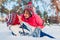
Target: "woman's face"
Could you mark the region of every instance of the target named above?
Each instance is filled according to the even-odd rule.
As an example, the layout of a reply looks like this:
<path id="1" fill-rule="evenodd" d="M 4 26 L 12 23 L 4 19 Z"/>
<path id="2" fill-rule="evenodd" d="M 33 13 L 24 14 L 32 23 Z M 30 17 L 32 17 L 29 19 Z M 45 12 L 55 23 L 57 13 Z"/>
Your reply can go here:
<path id="1" fill-rule="evenodd" d="M 24 16 L 25 18 L 29 18 L 30 16 L 29 12 L 26 10 L 25 9 Z"/>

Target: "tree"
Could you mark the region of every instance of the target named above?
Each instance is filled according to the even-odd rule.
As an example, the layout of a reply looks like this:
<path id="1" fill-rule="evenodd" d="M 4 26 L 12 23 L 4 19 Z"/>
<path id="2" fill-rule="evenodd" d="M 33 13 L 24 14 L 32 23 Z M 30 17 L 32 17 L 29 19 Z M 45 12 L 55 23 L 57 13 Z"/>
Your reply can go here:
<path id="1" fill-rule="evenodd" d="M 43 17 L 44 15 L 44 20 L 47 24 L 48 18 L 48 16 L 46 11 L 44 11 Z"/>
<path id="2" fill-rule="evenodd" d="M 3 11 L 1 10 L 4 10 L 4 7 L 1 5 L 6 1 L 8 0 L 0 0 L 0 7 L 1 17 L 3 17 L 3 12 L 2 14 Z"/>
<path id="3" fill-rule="evenodd" d="M 60 11 L 60 1 L 58 0 L 53 0 L 51 1 L 52 5 L 52 8 L 53 6 L 56 10 L 56 14 L 58 18 L 58 14 Z"/>
<path id="4" fill-rule="evenodd" d="M 57 19 L 55 20 L 60 21 L 58 20 L 60 9 L 60 1 L 58 0 L 52 0 L 51 2 L 52 4 L 52 8 L 53 6 L 56 10 L 56 15 Z"/>
<path id="5" fill-rule="evenodd" d="M 38 15 L 42 18 L 42 15 L 40 11 L 38 10 L 36 11 Z"/>

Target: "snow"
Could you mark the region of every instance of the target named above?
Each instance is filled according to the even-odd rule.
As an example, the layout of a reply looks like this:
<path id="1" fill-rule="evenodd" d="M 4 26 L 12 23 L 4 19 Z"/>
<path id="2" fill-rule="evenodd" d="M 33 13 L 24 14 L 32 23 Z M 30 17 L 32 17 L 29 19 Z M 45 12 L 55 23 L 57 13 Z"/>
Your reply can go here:
<path id="1" fill-rule="evenodd" d="M 14 36 L 12 35 L 10 30 L 9 29 L 6 25 L 6 23 L 4 23 L 0 22 L 0 40 L 60 40 L 60 25 L 56 24 L 53 24 L 49 26 L 47 25 L 46 24 L 45 28 L 42 29 L 43 31 L 44 32 L 55 37 L 55 39 L 52 39 L 45 36 L 43 37 L 39 37 L 35 38 L 37 37 L 27 36 L 21 36 L 23 35 L 19 36 Z"/>

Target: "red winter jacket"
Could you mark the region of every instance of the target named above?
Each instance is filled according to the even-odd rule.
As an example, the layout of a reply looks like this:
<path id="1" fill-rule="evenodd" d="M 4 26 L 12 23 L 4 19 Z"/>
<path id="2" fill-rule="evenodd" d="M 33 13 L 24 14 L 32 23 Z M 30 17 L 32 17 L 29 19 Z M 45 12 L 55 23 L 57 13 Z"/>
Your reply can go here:
<path id="1" fill-rule="evenodd" d="M 36 27 L 40 27 L 41 29 L 44 28 L 43 23 L 43 21 L 40 16 L 39 16 L 35 13 L 31 10 L 33 9 L 29 9 L 27 8 L 24 10 L 28 10 L 32 12 L 32 17 L 28 18 L 30 19 L 25 19 L 25 18 L 23 14 L 21 15 L 22 21 L 23 21 L 31 25 L 32 26 Z"/>

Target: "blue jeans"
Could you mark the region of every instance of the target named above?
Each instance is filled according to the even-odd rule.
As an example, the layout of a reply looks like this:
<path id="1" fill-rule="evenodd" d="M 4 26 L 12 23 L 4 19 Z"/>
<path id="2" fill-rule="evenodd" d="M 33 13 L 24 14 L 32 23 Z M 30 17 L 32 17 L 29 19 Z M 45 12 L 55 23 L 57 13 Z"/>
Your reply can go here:
<path id="1" fill-rule="evenodd" d="M 35 28 L 35 29 L 30 35 L 34 37 L 42 37 L 46 36 L 50 38 L 54 38 L 54 37 L 46 33 L 42 32 L 43 31 L 39 28 Z M 23 25 L 19 28 L 27 29 L 26 30 L 30 31 L 29 26 L 28 28 L 25 24 L 21 24 Z"/>

